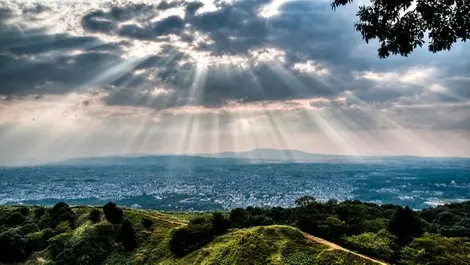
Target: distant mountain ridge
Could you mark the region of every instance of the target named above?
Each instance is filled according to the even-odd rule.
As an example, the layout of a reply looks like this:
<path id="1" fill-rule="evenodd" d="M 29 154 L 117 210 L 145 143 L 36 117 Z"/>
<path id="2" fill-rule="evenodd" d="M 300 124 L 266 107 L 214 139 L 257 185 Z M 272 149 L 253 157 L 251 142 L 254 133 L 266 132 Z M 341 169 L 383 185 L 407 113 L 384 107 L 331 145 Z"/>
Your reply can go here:
<path id="1" fill-rule="evenodd" d="M 268 149 L 254 149 L 249 151 L 237 152 L 225 152 L 212 155 L 212 157 L 225 158 L 234 158 L 255 160 L 276 161 L 296 161 L 301 162 L 305 161 L 308 162 L 330 160 L 353 160 L 358 159 L 352 156 L 338 155 L 314 154 L 302 151 L 296 150 L 290 150 Z"/>
<path id="2" fill-rule="evenodd" d="M 203 154 L 205 153 L 195 154 L 134 154 L 114 156 L 77 158 L 54 162 L 48 164 L 59 165 L 84 165 L 107 164 L 144 164 L 153 165 L 157 164 L 174 165 L 197 164 L 197 165 L 206 164 L 225 164 L 268 163 L 346 163 L 376 162 L 431 161 L 470 161 L 468 158 L 438 158 L 410 156 L 354 156 L 348 155 L 316 154 L 308 153 L 303 151 L 295 150 L 263 149 L 255 149 L 251 150 L 238 152 L 226 152 L 211 154 Z"/>

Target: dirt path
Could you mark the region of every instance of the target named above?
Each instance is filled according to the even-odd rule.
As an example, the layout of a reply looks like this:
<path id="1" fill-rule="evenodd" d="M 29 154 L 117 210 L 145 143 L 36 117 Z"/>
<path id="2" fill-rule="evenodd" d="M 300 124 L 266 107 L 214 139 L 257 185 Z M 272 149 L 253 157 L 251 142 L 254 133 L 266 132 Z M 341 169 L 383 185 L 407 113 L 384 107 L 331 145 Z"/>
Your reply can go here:
<path id="1" fill-rule="evenodd" d="M 352 251 L 344 248 L 338 245 L 320 238 L 316 237 L 306 233 L 303 233 L 306 238 L 314 242 L 322 244 L 327 246 L 330 248 L 327 250 L 339 250 L 351 253 L 352 254 L 356 255 L 364 259 L 366 259 L 373 262 L 377 264 L 384 265 L 388 265 L 388 264 L 371 258 L 366 256 Z"/>
<path id="2" fill-rule="evenodd" d="M 135 209 L 134 211 L 149 218 L 154 220 L 158 220 L 166 222 L 172 224 L 180 226 L 184 226 L 188 225 L 189 222 L 181 220 L 174 220 L 176 219 L 169 216 L 169 215 L 156 212 L 147 213 L 147 212 L 141 210 Z"/>

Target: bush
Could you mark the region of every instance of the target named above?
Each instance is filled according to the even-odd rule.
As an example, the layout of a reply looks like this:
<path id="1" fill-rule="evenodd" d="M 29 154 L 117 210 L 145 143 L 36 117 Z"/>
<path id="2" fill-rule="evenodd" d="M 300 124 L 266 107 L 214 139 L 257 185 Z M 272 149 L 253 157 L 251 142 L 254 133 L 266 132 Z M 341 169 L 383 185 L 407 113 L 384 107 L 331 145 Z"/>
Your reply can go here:
<path id="1" fill-rule="evenodd" d="M 141 222 L 144 228 L 147 229 L 151 229 L 153 225 L 153 221 L 152 220 L 147 218 L 143 218 Z"/>
<path id="2" fill-rule="evenodd" d="M 65 222 L 62 222 L 55 226 L 54 231 L 55 234 L 59 234 L 63 233 L 68 232 L 71 230 L 70 224 L 68 222 L 64 221 Z"/>
<path id="3" fill-rule="evenodd" d="M 395 238 L 389 232 L 385 230 L 381 230 L 380 232 L 376 233 L 369 232 L 363 233 L 359 235 L 351 236 L 346 238 L 346 244 L 351 248 L 367 255 L 370 255 L 383 260 L 389 261 L 392 259 L 394 252 L 394 242 Z"/>
<path id="4" fill-rule="evenodd" d="M 12 227 L 20 225 L 24 223 L 26 219 L 26 218 L 23 214 L 18 211 L 15 211 L 8 215 L 5 221 L 5 224 L 10 227 Z"/>
<path id="5" fill-rule="evenodd" d="M 73 227 L 75 224 L 76 218 L 75 214 L 69 206 L 69 205 L 63 202 L 58 202 L 50 211 L 50 217 L 51 217 L 50 221 L 52 221 L 52 226 L 55 226 L 62 222 L 67 222 Z"/>
<path id="6" fill-rule="evenodd" d="M 123 213 L 122 209 L 118 208 L 115 203 L 111 202 L 110 202 L 103 206 L 103 211 L 105 216 L 108 221 L 114 224 L 117 224 L 121 222 L 123 217 Z"/>
<path id="7" fill-rule="evenodd" d="M 118 239 L 126 250 L 132 250 L 137 247 L 137 243 L 135 237 L 135 233 L 131 223 L 132 222 L 127 219 L 126 219 L 121 226 L 120 231 L 119 229 Z"/>
<path id="8" fill-rule="evenodd" d="M 91 222 L 96 223 L 100 221 L 101 217 L 101 211 L 97 209 L 93 209 L 89 214 L 88 218 Z"/>
<path id="9" fill-rule="evenodd" d="M 230 222 L 220 213 L 213 213 L 212 220 L 212 225 L 214 232 L 214 233 L 219 234 L 225 233 L 228 230 L 230 226 Z"/>
<path id="10" fill-rule="evenodd" d="M 231 211 L 229 217 L 229 218 L 233 228 L 234 227 L 238 228 L 243 227 L 246 219 L 247 213 L 245 209 L 240 208 L 236 208 L 232 210 Z"/>
<path id="11" fill-rule="evenodd" d="M 386 230 L 389 226 L 389 220 L 384 218 L 376 218 L 378 219 L 367 220 L 363 220 L 361 224 L 367 231 L 367 232 L 371 232 L 376 233 L 380 231 L 385 229 Z"/>
<path id="12" fill-rule="evenodd" d="M 23 234 L 26 234 L 39 231 L 39 229 L 36 223 L 30 222 L 25 222 L 27 223 L 23 223 L 23 225 L 18 227 L 19 231 L 20 229 Z"/>
<path id="13" fill-rule="evenodd" d="M 214 222 L 217 223 L 223 223 L 217 213 L 215 222 L 213 217 L 211 218 L 196 218 L 190 221 L 190 224 L 186 227 L 180 228 L 173 231 L 172 236 L 170 242 L 170 249 L 176 256 L 180 257 L 185 255 L 204 246 L 213 240 L 221 231 L 216 231 L 213 226 Z"/>
<path id="14" fill-rule="evenodd" d="M 21 206 L 17 208 L 17 211 L 21 213 L 22 215 L 27 216 L 29 215 L 29 208 L 25 206 Z"/>
<path id="15" fill-rule="evenodd" d="M 26 245 L 26 241 L 22 233 L 16 229 L 10 229 L 0 234 L 0 263 L 15 263 L 19 262 L 23 260 L 27 257 Z"/>
<path id="16" fill-rule="evenodd" d="M 448 238 L 437 235 L 429 234 L 425 234 L 423 237 L 417 238 L 403 249 L 401 256 L 401 264 L 416 264 L 439 265 L 445 264 L 448 265 L 465 265 L 470 264 L 470 243 L 469 239 Z"/>
<path id="17" fill-rule="evenodd" d="M 38 232 L 28 233 L 27 238 L 28 250 L 33 251 L 39 251 L 44 249 L 49 246 L 49 242 L 48 240 L 54 236 L 54 232 L 52 229 L 48 228 Z"/>
<path id="18" fill-rule="evenodd" d="M 101 264 L 105 261 L 112 251 L 114 247 L 113 245 L 114 231 L 112 226 L 108 224 L 99 224 L 94 227 L 83 232 L 83 234 L 77 237 L 72 234 L 74 233 L 64 233 L 52 238 L 50 246 L 51 253 L 53 258 L 54 264 L 72 264 L 88 265 Z"/>
<path id="19" fill-rule="evenodd" d="M 42 206 L 38 206 L 38 207 L 34 209 L 33 213 L 35 218 L 38 219 L 40 219 L 46 212 L 46 208 Z"/>

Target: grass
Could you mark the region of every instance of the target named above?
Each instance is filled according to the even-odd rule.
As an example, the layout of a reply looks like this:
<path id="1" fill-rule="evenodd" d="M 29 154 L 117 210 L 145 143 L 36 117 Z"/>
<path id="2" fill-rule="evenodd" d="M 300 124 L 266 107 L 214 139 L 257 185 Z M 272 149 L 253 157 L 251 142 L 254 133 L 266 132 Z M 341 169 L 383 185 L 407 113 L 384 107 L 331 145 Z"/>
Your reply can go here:
<path id="1" fill-rule="evenodd" d="M 325 245 L 307 240 L 301 231 L 293 227 L 274 225 L 275 226 L 258 227 L 246 229 L 234 230 L 225 235 L 219 237 L 205 247 L 186 256 L 179 260 L 175 260 L 173 264 L 183 264 L 224 265 L 232 264 L 261 265 L 267 264 L 284 265 L 301 265 L 306 264 L 313 265 L 320 264 L 324 265 L 335 264 L 346 264 L 350 265 L 369 264 L 375 264 L 375 263 L 348 252 L 337 250 L 331 250 Z"/>

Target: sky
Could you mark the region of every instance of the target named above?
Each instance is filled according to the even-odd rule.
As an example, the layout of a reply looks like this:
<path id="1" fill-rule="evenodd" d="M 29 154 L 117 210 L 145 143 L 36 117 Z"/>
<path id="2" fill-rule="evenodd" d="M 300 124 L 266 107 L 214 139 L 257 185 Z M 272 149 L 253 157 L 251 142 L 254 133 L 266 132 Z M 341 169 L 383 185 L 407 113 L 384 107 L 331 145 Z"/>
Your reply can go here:
<path id="1" fill-rule="evenodd" d="M 365 43 L 353 26 L 360 1 L 334 11 L 327 0 L 210 0 L 196 1 L 122 0 L 108 1 L 86 0 L 1 0 L 0 5 L 0 164 L 23 164 L 80 157 L 132 154 L 184 154 L 241 151 L 260 148 L 293 149 L 314 153 L 357 155 L 397 155 L 470 157 L 470 44 L 457 43 L 452 50 L 433 54 L 422 47 L 408 57 L 393 56 L 387 59 L 377 57 L 378 42 Z"/>

